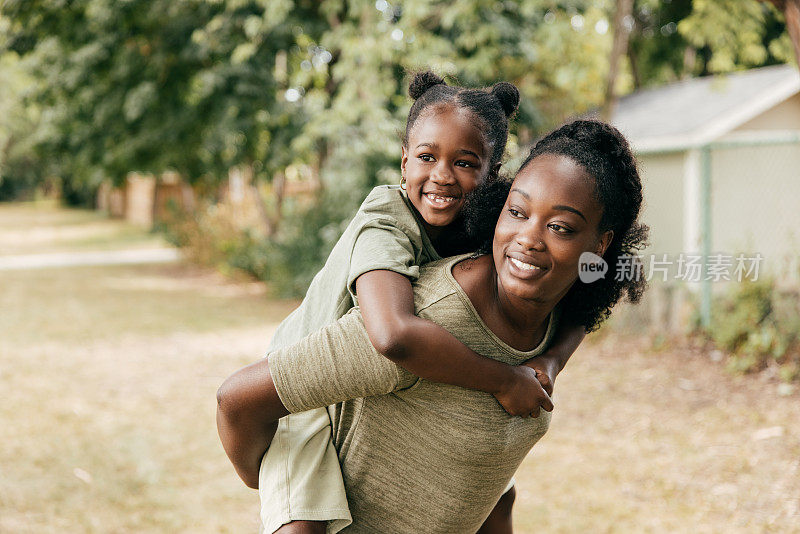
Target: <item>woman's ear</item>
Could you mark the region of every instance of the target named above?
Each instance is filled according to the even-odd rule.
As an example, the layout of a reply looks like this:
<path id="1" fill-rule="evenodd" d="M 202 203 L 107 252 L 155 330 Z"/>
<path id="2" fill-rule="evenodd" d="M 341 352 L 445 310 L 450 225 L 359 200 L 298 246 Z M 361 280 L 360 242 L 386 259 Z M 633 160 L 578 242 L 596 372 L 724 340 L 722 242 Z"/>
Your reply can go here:
<path id="1" fill-rule="evenodd" d="M 613 240 L 614 232 L 610 230 L 602 233 L 599 240 L 596 253 L 597 255 L 602 257 L 610 244 Z"/>
<path id="2" fill-rule="evenodd" d="M 408 152 L 405 146 L 402 146 L 401 168 L 401 176 L 405 176 L 406 167 L 408 159 Z"/>

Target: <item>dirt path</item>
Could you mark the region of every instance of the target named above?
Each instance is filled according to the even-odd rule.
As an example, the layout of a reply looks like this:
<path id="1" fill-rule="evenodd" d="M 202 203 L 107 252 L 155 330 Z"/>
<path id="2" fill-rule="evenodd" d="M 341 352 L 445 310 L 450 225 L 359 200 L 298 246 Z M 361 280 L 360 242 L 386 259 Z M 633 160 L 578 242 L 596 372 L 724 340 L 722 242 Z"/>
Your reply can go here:
<path id="1" fill-rule="evenodd" d="M 79 252 L 66 252 L 4 256 L 0 256 L 0 271 L 13 270 L 100 265 L 150 264 L 157 263 L 170 263 L 179 261 L 181 256 L 178 250 L 171 248 L 157 248 L 153 249 L 137 249 Z"/>

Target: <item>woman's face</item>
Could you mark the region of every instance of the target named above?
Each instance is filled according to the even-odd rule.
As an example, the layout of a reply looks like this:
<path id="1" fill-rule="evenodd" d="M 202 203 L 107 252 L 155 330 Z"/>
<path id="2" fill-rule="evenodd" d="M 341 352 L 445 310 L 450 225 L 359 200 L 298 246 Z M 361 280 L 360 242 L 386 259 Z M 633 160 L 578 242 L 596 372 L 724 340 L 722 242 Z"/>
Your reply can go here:
<path id="1" fill-rule="evenodd" d="M 613 236 L 612 232 L 599 232 L 599 225 L 602 215 L 602 207 L 594 196 L 595 180 L 584 168 L 566 156 L 546 154 L 537 157 L 518 173 L 496 227 L 493 242 L 493 257 L 498 276 L 499 289 L 504 296 L 544 302 L 558 301 L 563 297 L 577 278 L 579 257 L 584 252 L 589 251 L 602 256 Z"/>

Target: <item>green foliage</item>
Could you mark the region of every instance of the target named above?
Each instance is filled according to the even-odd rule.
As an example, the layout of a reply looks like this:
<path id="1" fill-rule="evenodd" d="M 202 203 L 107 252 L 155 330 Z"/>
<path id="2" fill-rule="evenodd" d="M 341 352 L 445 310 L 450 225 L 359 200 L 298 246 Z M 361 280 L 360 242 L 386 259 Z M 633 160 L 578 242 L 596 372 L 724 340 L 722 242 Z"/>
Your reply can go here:
<path id="1" fill-rule="evenodd" d="M 332 209 L 336 204 L 324 198 L 311 205 L 298 208 L 297 212 L 288 216 L 283 227 L 286 231 L 279 234 L 275 239 L 268 241 L 255 236 L 251 233 L 245 233 L 236 251 L 229 258 L 229 266 L 245 271 L 259 279 L 269 282 L 269 286 L 275 295 L 287 297 L 302 297 L 306 290 L 343 231 L 349 218 L 343 220 L 340 210 Z"/>
<path id="2" fill-rule="evenodd" d="M 800 309 L 796 292 L 780 293 L 771 280 L 761 280 L 756 282 L 748 281 L 733 286 L 729 294 L 715 303 L 714 320 L 709 334 L 717 347 L 729 353 L 728 368 L 736 372 L 747 372 L 760 369 L 771 363 L 775 363 L 779 366 L 782 377 L 787 380 L 800 378 Z"/>
<path id="3" fill-rule="evenodd" d="M 301 297 L 340 236 L 356 208 L 350 200 L 330 197 L 331 193 L 324 193 L 321 197 L 310 202 L 291 203 L 277 235 L 269 240 L 253 229 L 242 229 L 235 223 L 233 209 L 225 204 L 217 204 L 187 215 L 174 210 L 162 229 L 173 244 L 182 247 L 192 261 L 217 268 L 224 272 L 239 271 L 267 282 L 275 295 L 285 297 Z"/>
<path id="4" fill-rule="evenodd" d="M 634 5 L 633 17 L 635 22 L 629 40 L 629 58 L 637 87 L 662 84 L 674 81 L 693 72 L 687 72 L 686 53 L 690 45 L 678 30 L 678 24 L 692 13 L 692 0 L 673 0 L 667 3 L 655 0 L 638 0 Z"/>
<path id="5" fill-rule="evenodd" d="M 685 40 L 696 48 L 706 52 L 707 60 L 704 67 L 711 73 L 727 72 L 736 70 L 791 61 L 793 54 L 791 43 L 784 24 L 780 23 L 781 16 L 769 2 L 731 0 L 693 0 L 692 5 L 692 14 L 678 23 L 678 30 Z"/>
<path id="6" fill-rule="evenodd" d="M 24 72 L 19 63 L 19 59 L 15 53 L 0 54 L 0 70 L 3 74 L 3 88 L 0 92 L 0 201 L 28 198 L 32 197 L 36 188 L 44 179 L 41 166 L 38 165 L 28 140 L 34 129 L 37 114 L 36 109 L 26 108 L 18 104 L 31 80 Z"/>
<path id="7" fill-rule="evenodd" d="M 102 178 L 121 183 L 130 170 L 157 174 L 173 169 L 204 190 L 212 193 L 235 165 L 250 168 L 261 183 L 290 169 L 302 169 L 309 179 L 323 185 L 313 214 L 288 206 L 282 232 L 258 254 L 243 253 L 260 247 L 255 236 L 248 245 L 230 245 L 222 235 L 219 250 L 233 253 L 252 272 L 267 272 L 253 256 L 275 257 L 271 276 L 305 277 L 291 262 L 313 264 L 312 256 L 321 258 L 329 237 L 294 249 L 289 227 L 305 229 L 294 237 L 301 243 L 319 229 L 339 228 L 371 186 L 399 179 L 400 135 L 410 102 L 406 94 L 410 71 L 431 68 L 449 80 L 469 86 L 486 86 L 505 79 L 518 85 L 522 93 L 521 107 L 509 141 L 511 163 L 536 136 L 568 117 L 584 113 L 602 102 L 612 34 L 608 27 L 617 3 L 608 0 L 547 0 L 431 2 L 427 0 L 71 0 L 6 0 L 0 9 L 0 52 L 18 59 L 11 71 L 11 90 L 0 93 L 0 109 L 21 110 L 7 116 L 0 112 L 0 194 L 15 195 L 50 176 L 60 177 L 67 200 L 85 204 Z M 637 0 L 629 55 L 635 86 L 659 83 L 684 76 L 764 64 L 785 59 L 788 39 L 775 10 L 757 1 Z M 693 67 L 684 61 L 686 50 L 694 50 L 698 60 Z"/>

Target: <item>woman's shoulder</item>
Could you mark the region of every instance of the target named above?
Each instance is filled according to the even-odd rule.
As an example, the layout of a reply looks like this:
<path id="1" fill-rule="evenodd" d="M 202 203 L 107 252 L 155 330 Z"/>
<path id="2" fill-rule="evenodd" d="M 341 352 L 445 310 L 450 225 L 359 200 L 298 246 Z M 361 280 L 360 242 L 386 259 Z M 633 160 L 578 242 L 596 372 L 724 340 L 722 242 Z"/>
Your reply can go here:
<path id="1" fill-rule="evenodd" d="M 457 284 L 452 274 L 453 266 L 471 257 L 470 253 L 441 259 L 424 264 L 420 268 L 419 277 L 414 283 L 414 292 L 415 308 L 417 313 L 444 299 L 451 297 L 458 299 L 458 291 Z"/>

